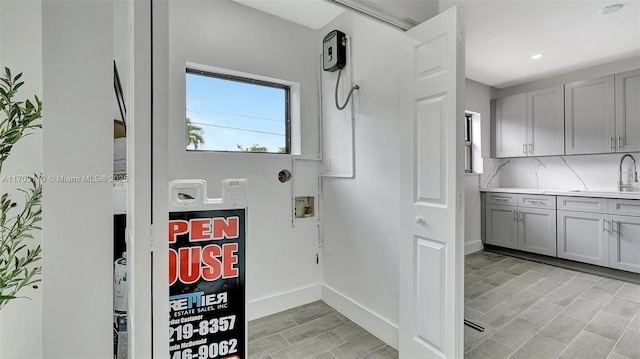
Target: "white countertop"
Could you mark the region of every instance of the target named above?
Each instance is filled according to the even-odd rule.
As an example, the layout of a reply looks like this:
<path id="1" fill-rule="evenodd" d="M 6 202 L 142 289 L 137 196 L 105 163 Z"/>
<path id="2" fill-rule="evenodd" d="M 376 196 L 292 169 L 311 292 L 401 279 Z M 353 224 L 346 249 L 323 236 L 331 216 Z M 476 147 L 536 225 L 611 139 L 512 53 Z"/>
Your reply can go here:
<path id="1" fill-rule="evenodd" d="M 480 188 L 481 192 L 513 193 L 536 194 L 562 196 L 591 197 L 622 199 L 640 199 L 640 192 L 621 192 L 613 191 L 609 192 L 605 191 L 572 190 L 554 189 L 542 189 L 520 188 Z"/>

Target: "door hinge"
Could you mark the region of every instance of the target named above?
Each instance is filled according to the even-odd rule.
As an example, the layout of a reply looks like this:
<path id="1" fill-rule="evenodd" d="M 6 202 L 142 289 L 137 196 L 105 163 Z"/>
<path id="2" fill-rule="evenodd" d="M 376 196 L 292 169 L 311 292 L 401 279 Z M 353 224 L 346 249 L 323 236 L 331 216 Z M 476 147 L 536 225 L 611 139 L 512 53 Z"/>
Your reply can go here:
<path id="1" fill-rule="evenodd" d="M 458 195 L 458 204 L 459 210 L 462 210 L 463 205 L 462 201 L 463 203 L 462 195 L 460 192 Z"/>

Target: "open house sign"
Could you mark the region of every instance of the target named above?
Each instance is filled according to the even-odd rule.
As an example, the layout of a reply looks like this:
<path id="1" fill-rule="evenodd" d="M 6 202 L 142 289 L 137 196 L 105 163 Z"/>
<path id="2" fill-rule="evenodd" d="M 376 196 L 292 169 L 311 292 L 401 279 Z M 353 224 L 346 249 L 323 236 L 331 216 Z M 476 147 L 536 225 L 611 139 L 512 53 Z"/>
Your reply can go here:
<path id="1" fill-rule="evenodd" d="M 170 317 L 170 359 L 246 359 L 245 301 L 245 209 L 240 209 L 170 212 L 169 217 L 169 253 Z"/>

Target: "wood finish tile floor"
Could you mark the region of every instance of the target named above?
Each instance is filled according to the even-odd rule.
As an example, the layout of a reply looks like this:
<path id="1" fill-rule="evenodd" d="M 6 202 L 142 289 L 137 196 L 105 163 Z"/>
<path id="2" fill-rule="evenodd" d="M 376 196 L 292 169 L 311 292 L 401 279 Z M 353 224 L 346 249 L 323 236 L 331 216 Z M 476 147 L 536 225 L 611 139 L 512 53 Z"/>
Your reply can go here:
<path id="1" fill-rule="evenodd" d="M 339 313 L 322 301 L 318 301 L 249 322 L 248 334 L 249 338 L 249 359 L 398 359 L 398 352 Z"/>
<path id="2" fill-rule="evenodd" d="M 464 343 L 465 359 L 529 358 L 534 359 L 640 359 L 640 285 L 488 252 L 476 252 L 465 257 L 465 318 L 486 327 L 483 333 L 464 326 Z M 249 322 L 249 359 L 398 359 L 398 352 L 321 301 L 319 301 Z"/>
<path id="3" fill-rule="evenodd" d="M 550 358 L 579 359 L 597 358 L 608 359 L 640 359 L 640 285 L 488 252 L 478 252 L 465 256 L 465 318 L 478 323 L 486 328 L 483 334 L 465 325 L 464 332 L 465 359 L 529 358 L 542 359 Z"/>

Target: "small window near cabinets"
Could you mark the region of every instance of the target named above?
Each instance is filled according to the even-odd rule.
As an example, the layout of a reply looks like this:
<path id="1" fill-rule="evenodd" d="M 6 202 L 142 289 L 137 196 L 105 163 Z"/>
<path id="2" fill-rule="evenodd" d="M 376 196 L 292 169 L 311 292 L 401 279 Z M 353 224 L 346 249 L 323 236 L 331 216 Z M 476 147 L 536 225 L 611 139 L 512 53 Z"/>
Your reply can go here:
<path id="1" fill-rule="evenodd" d="M 473 126 L 472 119 L 472 115 L 466 112 L 464 120 L 464 148 L 465 150 L 464 155 L 464 159 L 465 173 L 473 173 L 473 153 L 472 130 Z"/>

